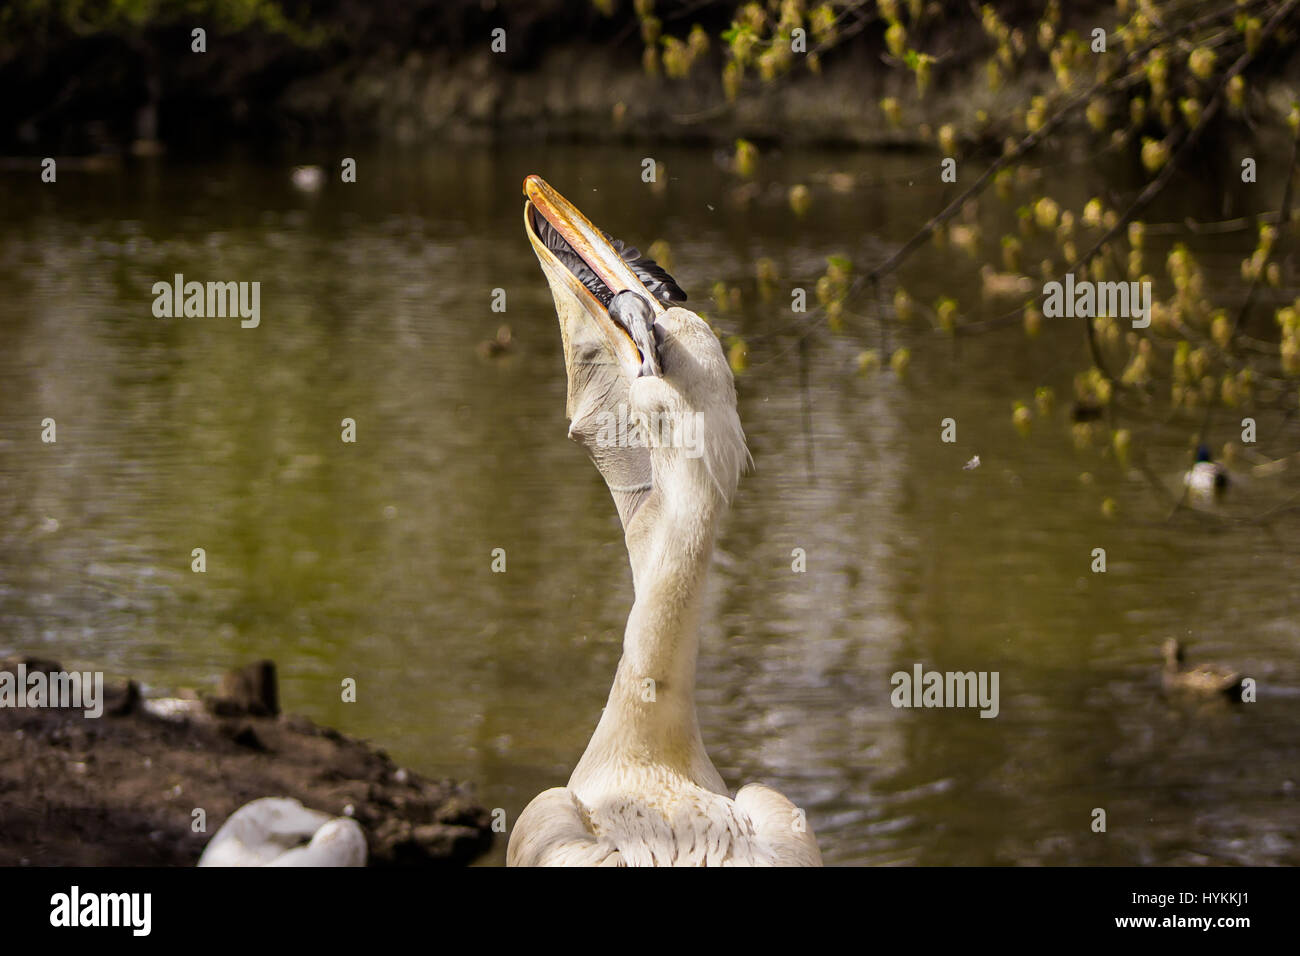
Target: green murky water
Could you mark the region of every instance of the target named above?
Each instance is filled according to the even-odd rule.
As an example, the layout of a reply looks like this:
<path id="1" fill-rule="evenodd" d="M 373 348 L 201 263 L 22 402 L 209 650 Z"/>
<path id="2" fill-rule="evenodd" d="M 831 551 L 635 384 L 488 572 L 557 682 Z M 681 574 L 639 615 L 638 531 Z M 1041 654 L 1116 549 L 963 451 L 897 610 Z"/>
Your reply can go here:
<path id="1" fill-rule="evenodd" d="M 156 691 L 207 686 L 223 668 L 263 655 L 278 660 L 286 707 L 377 742 L 417 771 L 475 780 L 485 803 L 514 817 L 537 791 L 564 782 L 597 719 L 617 658 L 632 587 L 613 506 L 596 472 L 565 435 L 563 369 L 550 296 L 522 231 L 520 180 L 539 171 L 609 231 L 641 245 L 668 239 L 677 277 L 699 308 L 716 279 L 743 285 L 744 309 L 714 318 L 749 341 L 751 369 L 739 380 L 741 412 L 758 467 L 743 482 L 709 579 L 698 692 L 705 743 L 731 786 L 764 779 L 806 808 L 828 862 L 880 864 L 1300 863 L 1300 639 L 1295 520 L 1270 527 L 1166 520 L 1142 478 L 1072 449 L 1063 409 L 1024 442 L 1011 427 L 1010 404 L 1046 383 L 1066 397 L 1085 350 L 1076 324 L 1050 322 L 1035 342 L 1015 326 L 951 344 L 918 328 L 891 331 L 887 346 L 912 345 L 910 375 L 854 376 L 855 356 L 877 334 L 814 335 L 802 356 L 787 299 L 757 301 L 752 262 L 772 257 L 785 283 L 812 286 L 831 252 L 868 264 L 940 207 L 930 160 L 902 155 L 768 157 L 762 181 L 814 183 L 813 214 L 796 223 L 779 186 L 737 206 L 731 178 L 705 153 L 665 153 L 668 189 L 654 194 L 640 183 L 640 151 L 553 149 L 361 156 L 359 183 L 305 196 L 289 187 L 287 162 L 169 162 L 112 172 L 61 171 L 57 187 L 10 170 L 0 184 L 0 651 L 25 650 L 136 676 Z M 1158 644 L 1168 635 L 1184 636 L 1195 659 L 1224 658 L 1260 680 L 1260 702 L 1236 710 L 1172 705 L 1158 694 Z M 999 671 L 1001 714 L 892 708 L 890 674 L 919 662 L 932 669 Z M 151 286 L 180 272 L 188 279 L 261 281 L 261 327 L 244 330 L 235 319 L 155 319 Z M 918 300 L 952 294 L 980 318 L 976 269 L 951 252 L 924 256 L 905 276 Z M 1172 475 L 1185 464 L 1186 423 L 1138 425 L 1144 449 Z M 1207 238 L 1195 251 L 1229 289 L 1250 237 Z M 1047 171 L 1065 198 L 1102 190 L 1104 170 L 1088 160 Z M 1228 506 L 1251 514 L 1286 496 L 1285 485 L 1250 482 Z M 484 360 L 476 349 L 505 319 L 515 340 L 504 359 Z M 837 169 L 859 175 L 854 191 L 834 194 L 815 177 Z M 1260 416 L 1276 455 L 1292 449 L 1278 421 Z M 987 207 L 986 243 L 1011 216 Z M 1100 519 L 1102 494 L 1118 498 L 1121 520 Z M 957 419 L 958 442 L 939 442 L 939 421 Z M 1090 831 L 1092 808 L 1107 809 L 1108 833 Z M 342 678 L 357 679 L 358 702 L 340 702 Z M 492 549 L 506 549 L 508 573 L 490 573 Z M 1108 573 L 1089 572 L 1095 547 L 1107 549 Z M 1180 190 L 1188 204 L 1214 195 L 1210 185 Z M 342 418 L 356 419 L 358 442 L 340 442 Z M 39 441 L 45 417 L 57 420 L 57 444 Z M 506 316 L 489 311 L 495 288 L 507 290 Z M 195 547 L 207 550 L 207 573 L 189 571 Z M 806 549 L 807 573 L 791 573 L 792 549 Z"/>

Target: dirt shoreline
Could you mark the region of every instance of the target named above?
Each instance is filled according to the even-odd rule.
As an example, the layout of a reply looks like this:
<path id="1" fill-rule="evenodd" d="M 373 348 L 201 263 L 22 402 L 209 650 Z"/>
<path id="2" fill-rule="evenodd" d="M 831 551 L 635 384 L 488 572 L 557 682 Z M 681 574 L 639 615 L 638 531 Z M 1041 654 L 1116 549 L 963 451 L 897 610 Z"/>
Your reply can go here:
<path id="1" fill-rule="evenodd" d="M 383 751 L 302 717 L 277 715 L 273 665 L 269 686 L 265 680 L 267 661 L 227 676 L 218 695 L 204 701 L 144 701 L 134 683 L 104 688 L 104 714 L 90 719 L 79 709 L 0 707 L 0 866 L 187 866 L 195 864 L 208 841 L 228 816 L 245 803 L 263 796 L 287 796 L 332 815 L 350 814 L 366 831 L 371 866 L 465 865 L 488 850 L 492 841 L 489 810 L 476 803 L 468 785 L 449 780 L 433 781 L 396 765 Z M 58 664 L 29 657 L 0 662 L 0 672 L 16 673 L 19 662 L 28 670 L 59 671 Z M 191 826 L 201 808 L 206 821 L 202 833 Z"/>

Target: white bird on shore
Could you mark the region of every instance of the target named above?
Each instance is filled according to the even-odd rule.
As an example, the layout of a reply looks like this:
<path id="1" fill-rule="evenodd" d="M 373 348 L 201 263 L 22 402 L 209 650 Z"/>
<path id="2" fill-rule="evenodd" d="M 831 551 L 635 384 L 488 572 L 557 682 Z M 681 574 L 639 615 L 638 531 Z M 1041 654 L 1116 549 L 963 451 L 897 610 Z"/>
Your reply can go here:
<path id="1" fill-rule="evenodd" d="M 575 208 L 537 176 L 526 179 L 525 227 L 552 291 L 561 326 L 568 383 L 569 434 L 587 447 L 616 501 L 633 574 L 635 599 L 624 636 L 623 651 L 602 717 L 567 786 L 544 791 L 529 804 L 511 829 L 508 865 L 821 865 L 819 848 L 801 810 L 772 788 L 751 783 L 732 799 L 702 742 L 694 698 L 702 586 L 711 560 L 715 531 L 749 457 L 737 412 L 733 375 L 716 335 L 701 317 L 673 304 L 686 296 L 663 268 L 599 231 Z M 638 426 L 648 445 L 609 441 L 608 422 L 621 410 Z"/>
<path id="2" fill-rule="evenodd" d="M 227 819 L 206 847 L 197 865 L 203 867 L 361 867 L 366 865 L 367 847 L 365 835 L 358 823 L 347 817 L 335 817 L 307 808 L 295 799 L 266 797 L 254 800 L 240 808 Z"/>

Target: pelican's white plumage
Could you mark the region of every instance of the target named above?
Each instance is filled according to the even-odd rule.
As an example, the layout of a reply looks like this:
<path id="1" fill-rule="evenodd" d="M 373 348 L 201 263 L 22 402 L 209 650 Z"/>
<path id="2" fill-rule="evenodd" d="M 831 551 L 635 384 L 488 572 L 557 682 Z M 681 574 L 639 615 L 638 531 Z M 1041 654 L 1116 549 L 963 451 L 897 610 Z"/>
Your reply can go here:
<path id="1" fill-rule="evenodd" d="M 575 208 L 535 176 L 525 182 L 527 230 L 553 294 L 562 332 L 569 385 L 570 436 L 586 445 L 616 499 L 632 569 L 635 598 L 624 635 L 623 652 L 602 717 L 567 786 L 546 790 L 530 803 L 513 826 L 508 851 L 509 865 L 821 865 L 820 851 L 802 812 L 776 790 L 751 783 L 732 798 L 702 744 L 694 697 L 702 587 L 710 563 L 717 526 L 749 458 L 737 411 L 733 375 L 716 335 L 699 315 L 679 307 L 664 308 L 639 280 L 644 271 L 659 268 L 615 249 Z M 624 403 L 650 447 L 612 446 L 601 440 L 602 428 Z M 617 296 L 608 310 L 564 263 L 571 251 Z M 559 250 L 539 236 L 538 214 L 569 243 Z"/>

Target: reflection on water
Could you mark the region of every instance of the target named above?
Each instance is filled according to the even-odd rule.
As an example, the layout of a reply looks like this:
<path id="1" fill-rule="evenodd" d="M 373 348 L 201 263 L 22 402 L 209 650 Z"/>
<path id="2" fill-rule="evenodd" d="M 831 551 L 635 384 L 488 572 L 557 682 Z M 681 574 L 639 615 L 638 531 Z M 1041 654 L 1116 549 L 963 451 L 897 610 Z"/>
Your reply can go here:
<path id="1" fill-rule="evenodd" d="M 638 244 L 670 240 L 676 276 L 700 309 L 716 279 L 745 287 L 743 312 L 716 318 L 751 342 L 751 368 L 739 381 L 741 413 L 756 458 L 723 534 L 709 587 L 700 665 L 701 722 L 712 757 L 731 785 L 764 779 L 807 809 L 829 863 L 1297 863 L 1300 686 L 1294 522 L 1274 528 L 1167 521 L 1140 479 L 1072 451 L 1061 411 L 1026 443 L 1010 428 L 1010 403 L 1046 383 L 1065 396 L 1084 356 L 1077 327 L 1061 322 L 1032 343 L 1016 328 L 963 340 L 958 351 L 917 330 L 890 333 L 915 351 L 909 379 L 852 374 L 861 337 L 818 335 L 801 354 L 787 300 L 758 301 L 752 262 L 770 256 L 786 283 L 811 287 L 830 252 L 867 264 L 938 208 L 942 195 L 909 179 L 916 157 L 807 156 L 773 160 L 768 173 L 787 184 L 836 168 L 860 174 L 852 195 L 821 192 L 808 220 L 791 222 L 780 187 L 739 208 L 710 156 L 685 152 L 662 157 L 671 178 L 664 194 L 646 192 L 632 152 L 563 149 L 361 158 L 359 183 L 295 195 L 283 164 L 169 162 L 112 175 L 62 175 L 56 188 L 0 179 L 7 212 L 0 253 L 0 647 L 104 665 L 161 689 L 204 685 L 221 669 L 259 655 L 279 661 L 286 707 L 376 741 L 416 770 L 477 781 L 484 801 L 514 817 L 537 791 L 564 782 L 596 722 L 617 658 L 632 586 L 612 501 L 582 451 L 565 439 L 563 368 L 550 295 L 522 232 L 520 180 L 540 171 L 607 229 Z M 1159 642 L 1180 634 L 1195 660 L 1222 656 L 1261 681 L 1260 703 L 1236 709 L 1172 705 L 1157 694 Z M 1001 714 L 892 708 L 889 676 L 920 661 L 927 669 L 1000 671 Z M 237 319 L 154 319 L 151 286 L 178 273 L 191 280 L 261 281 L 261 327 L 242 331 Z M 907 281 L 923 302 L 949 293 L 976 310 L 978 280 L 970 267 L 933 275 L 933 259 Z M 1151 429 L 1152 452 L 1177 469 L 1186 428 Z M 1119 499 L 1123 521 L 1099 520 L 1100 489 L 1079 483 L 1086 470 Z M 505 318 L 514 346 L 495 361 L 477 353 Z M 1204 252 L 1228 276 L 1242 251 L 1221 238 Z M 958 443 L 939 442 L 940 420 L 957 419 Z M 341 678 L 357 679 L 358 703 L 339 701 Z M 1089 572 L 1095 547 L 1107 549 L 1107 574 Z M 190 572 L 191 550 L 206 549 L 207 574 Z M 57 420 L 57 444 L 39 442 L 45 417 Z M 1090 831 L 1094 807 L 1107 809 L 1108 833 Z M 506 549 L 508 573 L 490 573 L 494 548 Z M 357 443 L 340 441 L 342 419 L 357 421 Z M 507 290 L 507 315 L 489 309 L 496 288 Z M 807 573 L 791 572 L 792 549 L 807 552 Z"/>

